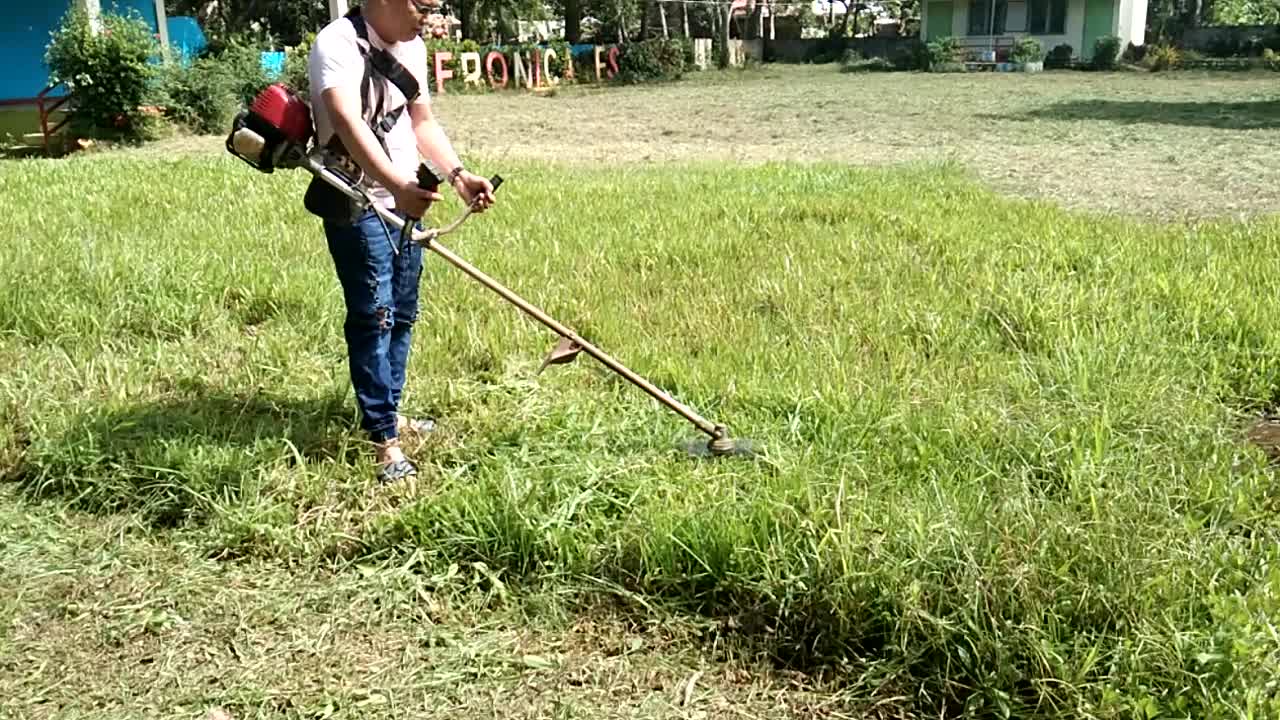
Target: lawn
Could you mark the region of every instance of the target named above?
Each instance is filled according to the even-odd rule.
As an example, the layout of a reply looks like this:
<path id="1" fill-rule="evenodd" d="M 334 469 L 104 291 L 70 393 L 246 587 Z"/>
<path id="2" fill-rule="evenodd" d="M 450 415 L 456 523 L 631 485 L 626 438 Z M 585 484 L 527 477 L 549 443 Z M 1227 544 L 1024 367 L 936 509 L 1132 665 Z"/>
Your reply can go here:
<path id="1" fill-rule="evenodd" d="M 0 598 L 0 710 L 32 717 L 194 716 L 214 706 L 242 717 L 509 715 L 515 717 L 906 717 L 910 716 L 1271 717 L 1280 712 L 1277 488 L 1265 451 L 1245 441 L 1251 425 L 1280 406 L 1280 322 L 1273 308 L 1280 223 L 1269 213 L 1276 128 L 1253 105 L 1271 103 L 1259 76 L 1144 78 L 1132 75 L 1047 74 L 1044 78 L 896 76 L 899 98 L 886 107 L 893 78 L 776 67 L 753 74 L 606 95 L 574 89 L 550 98 L 440 98 L 475 169 L 505 176 L 499 209 L 472 221 L 446 244 L 703 413 L 764 445 L 762 460 L 691 461 L 675 448 L 698 433 L 590 359 L 534 374 L 555 337 L 437 258 L 429 260 L 410 375 L 409 410 L 438 415 L 443 429 L 418 449 L 425 475 L 399 488 L 374 487 L 347 390 L 338 289 L 317 225 L 301 208 L 302 175 L 258 175 L 205 139 L 52 161 L 6 162 L 0 175 L 0 208 L 20 242 L 0 245 L 0 311 L 0 582 L 18 591 Z M 1154 157 L 1159 145 L 1186 178 L 1235 173 L 1258 192 L 1114 178 L 1105 193 L 1086 147 Z M 673 109 L 700 96 L 729 126 L 692 129 Z M 814 111 L 765 106 L 790 97 L 829 104 L 842 125 L 826 129 Z M 938 128 L 933 151 L 914 147 L 921 129 Z M 1021 98 L 983 131 L 1002 95 Z M 1173 203 L 1197 222 L 1154 218 Z M 1212 101 L 1234 104 L 1230 118 L 1198 104 Z M 1036 202 L 1012 196 L 1037 177 Z"/>

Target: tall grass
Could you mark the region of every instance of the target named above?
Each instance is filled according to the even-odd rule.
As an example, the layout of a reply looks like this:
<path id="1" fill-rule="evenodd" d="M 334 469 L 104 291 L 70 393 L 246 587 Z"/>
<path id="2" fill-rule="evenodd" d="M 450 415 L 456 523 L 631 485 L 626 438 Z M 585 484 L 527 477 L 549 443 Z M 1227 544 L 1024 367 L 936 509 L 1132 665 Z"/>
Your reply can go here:
<path id="1" fill-rule="evenodd" d="M 1271 717 L 1280 713 L 1278 505 L 1274 472 L 1241 435 L 1249 420 L 1280 405 L 1280 282 L 1273 270 L 1280 232 L 1277 222 L 1164 226 L 1072 214 L 989 195 L 948 167 L 895 172 L 779 165 L 752 169 L 712 166 L 560 171 L 541 166 L 503 167 L 502 204 L 446 244 L 686 401 L 768 448 L 764 462 L 692 462 L 673 448 L 694 430 L 589 359 L 533 375 L 554 337 L 439 260 L 429 258 L 410 376 L 410 409 L 440 415 L 441 435 L 421 450 L 422 487 L 397 500 L 375 492 L 354 420 L 341 341 L 342 306 L 322 235 L 300 205 L 303 176 L 262 176 L 227 158 L 165 161 L 112 157 L 7 164 L 0 175 L 0 204 L 12 240 L 0 246 L 1 468 L 33 493 L 55 495 L 86 511 L 134 510 L 218 555 L 284 554 L 312 563 L 412 549 L 434 570 L 475 561 L 514 587 L 609 588 L 640 600 L 707 614 L 785 662 L 833 669 L 885 714 L 1111 717 Z"/>

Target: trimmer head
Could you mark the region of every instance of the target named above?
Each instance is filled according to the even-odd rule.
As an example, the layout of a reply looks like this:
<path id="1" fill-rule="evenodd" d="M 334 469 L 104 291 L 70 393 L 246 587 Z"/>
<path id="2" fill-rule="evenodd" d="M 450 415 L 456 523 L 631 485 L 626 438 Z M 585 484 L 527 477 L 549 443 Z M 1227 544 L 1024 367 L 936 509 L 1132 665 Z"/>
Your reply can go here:
<path id="1" fill-rule="evenodd" d="M 753 459 L 761 456 L 762 450 L 755 442 L 745 439 L 735 439 L 728 436 L 727 429 L 722 426 L 716 426 L 716 436 L 709 441 L 695 440 L 682 444 L 681 448 L 691 457 L 715 459 L 725 457 L 732 457 Z"/>

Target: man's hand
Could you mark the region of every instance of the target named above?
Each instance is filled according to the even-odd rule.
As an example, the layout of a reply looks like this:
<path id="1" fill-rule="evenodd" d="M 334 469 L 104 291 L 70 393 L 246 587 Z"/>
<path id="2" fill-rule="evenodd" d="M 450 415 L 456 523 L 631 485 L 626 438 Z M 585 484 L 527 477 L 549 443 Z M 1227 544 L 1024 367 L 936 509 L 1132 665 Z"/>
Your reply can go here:
<path id="1" fill-rule="evenodd" d="M 416 177 L 402 181 L 390 189 L 395 201 L 396 209 L 413 218 L 423 218 L 430 204 L 443 199 L 442 195 L 437 192 L 419 188 Z"/>
<path id="2" fill-rule="evenodd" d="M 472 208 L 473 212 L 480 213 L 492 206 L 495 202 L 494 189 L 489 180 L 466 171 L 462 171 L 458 174 L 453 183 L 454 188 L 465 203 Z"/>

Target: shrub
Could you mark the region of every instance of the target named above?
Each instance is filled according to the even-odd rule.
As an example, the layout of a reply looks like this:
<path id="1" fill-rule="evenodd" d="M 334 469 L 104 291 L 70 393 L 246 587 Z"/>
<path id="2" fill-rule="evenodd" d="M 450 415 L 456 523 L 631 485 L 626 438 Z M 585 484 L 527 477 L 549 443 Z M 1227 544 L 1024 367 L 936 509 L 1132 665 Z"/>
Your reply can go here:
<path id="1" fill-rule="evenodd" d="M 1145 58 L 1148 46 L 1144 45 L 1136 45 L 1128 43 L 1121 57 L 1122 62 L 1130 64 L 1141 64 Z"/>
<path id="2" fill-rule="evenodd" d="M 1010 61 L 1016 63 L 1031 63 L 1043 61 L 1044 57 L 1043 46 L 1039 41 L 1034 38 L 1025 36 L 1018 39 L 1011 51 L 1010 56 Z"/>
<path id="3" fill-rule="evenodd" d="M 1122 42 L 1119 37 L 1112 35 L 1107 35 L 1097 39 L 1095 43 L 1092 64 L 1095 69 L 1104 70 L 1114 69 L 1118 61 Z"/>
<path id="4" fill-rule="evenodd" d="M 284 72 L 281 81 L 288 85 L 304 97 L 309 97 L 309 78 L 308 65 L 310 52 L 316 33 L 308 33 L 297 46 L 287 49 Z"/>
<path id="5" fill-rule="evenodd" d="M 210 82 L 221 82 L 231 89 L 240 104 L 247 106 L 259 92 L 271 82 L 262 64 L 262 48 L 246 38 L 234 37 L 227 40 L 218 52 L 209 54 L 202 58 L 207 64 L 202 70 L 212 76 Z"/>
<path id="6" fill-rule="evenodd" d="M 927 51 L 928 69 L 932 71 L 945 71 L 940 68 L 962 63 L 964 50 L 955 38 L 945 37 L 927 43 Z"/>
<path id="7" fill-rule="evenodd" d="M 45 58 L 53 82 L 63 82 L 76 97 L 71 115 L 75 131 L 88 134 L 94 130 L 108 129 L 122 132 L 127 136 L 137 137 L 142 123 L 141 110 L 157 70 L 149 61 L 161 50 L 149 27 L 136 13 L 128 16 L 105 12 L 101 14 L 101 32 L 94 33 L 84 10 L 76 9 L 68 13 L 52 36 Z"/>
<path id="8" fill-rule="evenodd" d="M 1262 62 L 1265 67 L 1273 71 L 1280 71 L 1280 53 L 1268 48 L 1262 52 Z"/>
<path id="9" fill-rule="evenodd" d="M 1070 64 L 1074 56 L 1074 49 L 1070 44 L 1062 43 L 1054 47 L 1048 54 L 1045 60 L 1047 66 L 1056 67 L 1065 67 Z"/>
<path id="10" fill-rule="evenodd" d="M 1181 63 L 1181 53 L 1177 48 L 1171 45 L 1158 45 L 1149 49 L 1143 60 L 1143 66 L 1152 71 L 1158 71 L 1174 69 Z"/>
<path id="11" fill-rule="evenodd" d="M 666 39 L 655 39 L 624 45 L 618 59 L 619 72 L 616 78 L 619 82 L 628 83 L 640 82 L 648 80 L 672 80 L 681 78 L 684 70 L 684 60 L 682 48 L 676 43 Z"/>
<path id="12" fill-rule="evenodd" d="M 260 91 L 272 81 L 261 62 L 261 50 L 243 40 L 232 40 L 220 45 L 215 53 L 205 54 L 184 67 L 175 56 L 159 68 L 149 98 L 151 104 L 163 107 L 168 118 L 198 133 L 220 134 L 227 131 L 235 114 L 241 109 L 248 106 Z M 305 95 L 308 87 L 306 64 L 308 46 L 289 52 L 281 80 Z"/>
<path id="13" fill-rule="evenodd" d="M 199 58 L 188 67 L 183 67 L 175 63 L 168 64 L 162 76 L 161 97 L 157 102 L 165 106 L 168 117 L 197 133 L 216 134 L 228 131 L 232 120 L 241 104 L 237 89 L 237 84 L 216 58 Z"/>

